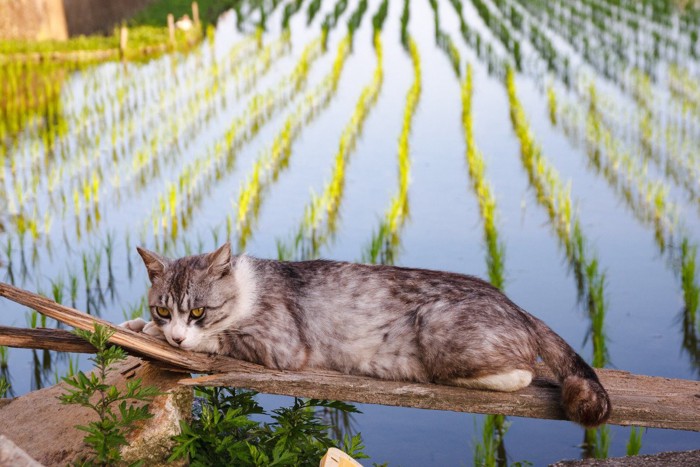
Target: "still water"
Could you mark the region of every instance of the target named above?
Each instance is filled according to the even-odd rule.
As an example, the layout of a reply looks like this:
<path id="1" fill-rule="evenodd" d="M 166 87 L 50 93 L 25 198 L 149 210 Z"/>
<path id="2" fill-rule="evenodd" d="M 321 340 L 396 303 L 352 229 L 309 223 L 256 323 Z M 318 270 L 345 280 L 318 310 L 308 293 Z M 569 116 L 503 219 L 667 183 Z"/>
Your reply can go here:
<path id="1" fill-rule="evenodd" d="M 0 178 L 0 278 L 116 322 L 141 313 L 148 280 L 134 246 L 140 245 L 174 256 L 211 250 L 228 239 L 248 254 L 270 258 L 298 259 L 315 257 L 389 263 L 474 274 L 498 283 L 513 300 L 545 321 L 594 365 L 665 377 L 697 379 L 700 366 L 698 342 L 696 246 L 700 240 L 700 46 L 697 42 L 699 13 L 659 9 L 658 2 L 414 1 L 388 1 L 388 17 L 381 22 L 381 2 L 352 2 L 324 0 L 312 20 L 306 3 L 289 19 L 289 32 L 281 30 L 285 2 L 265 4 L 265 31 L 259 28 L 261 13 L 254 9 L 238 23 L 233 11 L 220 18 L 215 34 L 187 55 L 168 55 L 140 64 L 108 63 L 70 72 L 55 72 L 33 89 L 38 96 L 55 96 L 44 107 L 35 100 L 25 108 L 44 108 L 14 125 L 10 111 L 3 114 Z M 402 465 L 471 465 L 482 442 L 485 416 L 363 405 L 348 427 L 362 433 L 371 461 Z M 584 431 L 570 422 L 509 418 L 503 443 L 508 463 L 527 461 L 537 465 L 592 453 L 624 456 L 631 429 L 611 426 L 598 433 L 591 448 L 583 450 Z M 3 370 L 15 395 L 52 384 L 71 367 L 88 368 L 88 358 L 5 348 Z M 653 429 L 643 433 L 641 453 L 698 448 L 700 434 Z M 5 300 L 0 325 L 56 326 Z M 290 403 L 285 397 L 259 396 L 268 408 Z M 3 79 L 20 83 L 24 74 L 7 69 Z"/>

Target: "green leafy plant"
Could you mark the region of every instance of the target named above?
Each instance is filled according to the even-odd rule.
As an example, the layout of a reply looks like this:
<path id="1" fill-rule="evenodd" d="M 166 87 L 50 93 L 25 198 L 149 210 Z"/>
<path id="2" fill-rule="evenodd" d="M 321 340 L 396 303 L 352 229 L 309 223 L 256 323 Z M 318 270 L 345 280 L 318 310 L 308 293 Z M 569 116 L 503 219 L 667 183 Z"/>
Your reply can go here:
<path id="1" fill-rule="evenodd" d="M 357 459 L 366 458 L 360 434 L 351 437 L 347 435 L 341 442 L 330 437 L 327 425 L 323 424 L 314 409 L 321 407 L 337 410 L 346 413 L 359 413 L 355 406 L 342 402 L 295 398 L 293 406 L 276 409 L 267 414 L 254 398 L 255 392 L 224 388 L 197 388 L 201 398 L 201 409 L 191 424 L 181 420 L 181 434 L 175 437 L 176 446 L 169 461 L 188 458 L 192 466 L 221 465 L 240 465 L 271 466 L 277 465 L 316 466 L 329 447 L 338 447 Z M 265 423 L 251 419 L 251 415 L 270 415 L 273 421 Z"/>
<path id="2" fill-rule="evenodd" d="M 0 377 L 0 397 L 4 397 L 9 389 L 10 385 L 9 384 L 4 377 Z"/>
<path id="3" fill-rule="evenodd" d="M 95 363 L 95 370 L 89 376 L 80 371 L 74 376 L 62 378 L 64 382 L 70 386 L 65 394 L 58 397 L 63 404 L 71 404 L 89 408 L 97 414 L 98 420 L 85 425 L 77 425 L 76 428 L 87 433 L 83 441 L 92 448 L 91 456 L 81 461 L 78 465 L 98 465 L 103 466 L 112 465 L 121 460 L 120 447 L 128 444 L 125 436 L 134 429 L 136 423 L 151 417 L 148 404 L 159 392 L 157 388 L 152 386 L 142 387 L 140 378 L 127 382 L 124 390 L 105 384 L 106 378 L 113 365 L 128 358 L 126 352 L 121 348 L 114 346 L 108 346 L 108 340 L 115 331 L 96 324 L 94 332 L 75 329 L 75 334 L 86 340 L 97 349 L 97 354 L 89 359 Z M 132 404 L 138 401 L 147 403 L 139 407 Z"/>

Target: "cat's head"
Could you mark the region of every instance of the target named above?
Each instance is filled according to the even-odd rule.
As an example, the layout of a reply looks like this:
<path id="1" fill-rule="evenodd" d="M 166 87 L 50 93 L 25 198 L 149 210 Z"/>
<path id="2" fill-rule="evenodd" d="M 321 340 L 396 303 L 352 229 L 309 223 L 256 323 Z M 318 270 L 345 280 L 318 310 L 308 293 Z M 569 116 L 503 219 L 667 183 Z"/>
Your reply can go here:
<path id="1" fill-rule="evenodd" d="M 148 293 L 148 302 L 153 321 L 163 332 L 170 345 L 188 350 L 216 352 L 218 347 L 218 340 L 215 336 L 227 322 L 235 307 L 239 293 L 234 272 L 230 244 L 226 243 L 214 252 L 200 255 L 189 256 L 172 260 L 141 248 L 136 248 L 145 263 L 151 283 L 151 287 Z"/>

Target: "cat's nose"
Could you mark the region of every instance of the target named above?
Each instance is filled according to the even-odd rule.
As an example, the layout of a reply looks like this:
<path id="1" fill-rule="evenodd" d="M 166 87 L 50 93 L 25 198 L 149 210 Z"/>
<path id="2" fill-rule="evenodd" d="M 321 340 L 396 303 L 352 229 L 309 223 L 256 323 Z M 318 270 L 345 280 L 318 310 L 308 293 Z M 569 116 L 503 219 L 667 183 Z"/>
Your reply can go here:
<path id="1" fill-rule="evenodd" d="M 184 337 L 178 337 L 172 336 L 172 340 L 178 345 L 179 345 L 184 341 Z"/>

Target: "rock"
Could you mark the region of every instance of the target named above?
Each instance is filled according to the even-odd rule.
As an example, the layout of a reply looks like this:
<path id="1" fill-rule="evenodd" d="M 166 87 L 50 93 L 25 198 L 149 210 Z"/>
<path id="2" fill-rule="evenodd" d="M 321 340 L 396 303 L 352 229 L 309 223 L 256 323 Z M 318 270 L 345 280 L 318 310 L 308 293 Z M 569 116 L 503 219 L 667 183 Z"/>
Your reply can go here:
<path id="1" fill-rule="evenodd" d="M 41 467 L 41 465 L 32 458 L 24 451 L 14 444 L 11 440 L 0 434 L 0 467 Z"/>
<path id="2" fill-rule="evenodd" d="M 65 382 L 21 396 L 0 407 L 0 432 L 35 459 L 45 465 L 65 465 L 87 454 L 89 450 L 83 442 L 85 432 L 75 429 L 75 425 L 84 425 L 97 419 L 94 412 L 87 408 L 61 404 L 57 397 L 66 392 Z M 128 462 L 143 460 L 145 465 L 154 466 L 165 465 L 173 446 L 170 437 L 180 432 L 179 421 L 190 419 L 193 396 L 192 389 L 178 385 L 177 381 L 183 377 L 182 373 L 164 370 L 153 364 L 135 357 L 130 357 L 108 374 L 107 383 L 124 389 L 126 381 L 141 377 L 143 386 L 154 385 L 164 394 L 156 397 L 151 403 L 151 412 L 155 416 L 140 424 L 127 438 L 130 444 L 122 450 L 123 459 Z"/>
<path id="3" fill-rule="evenodd" d="M 654 466 L 677 467 L 694 467 L 700 465 L 700 450 L 693 451 L 667 452 L 650 455 L 643 455 L 613 458 L 601 459 L 567 460 L 551 464 L 552 467 L 581 467 L 585 466 L 606 467 L 635 467 Z"/>

